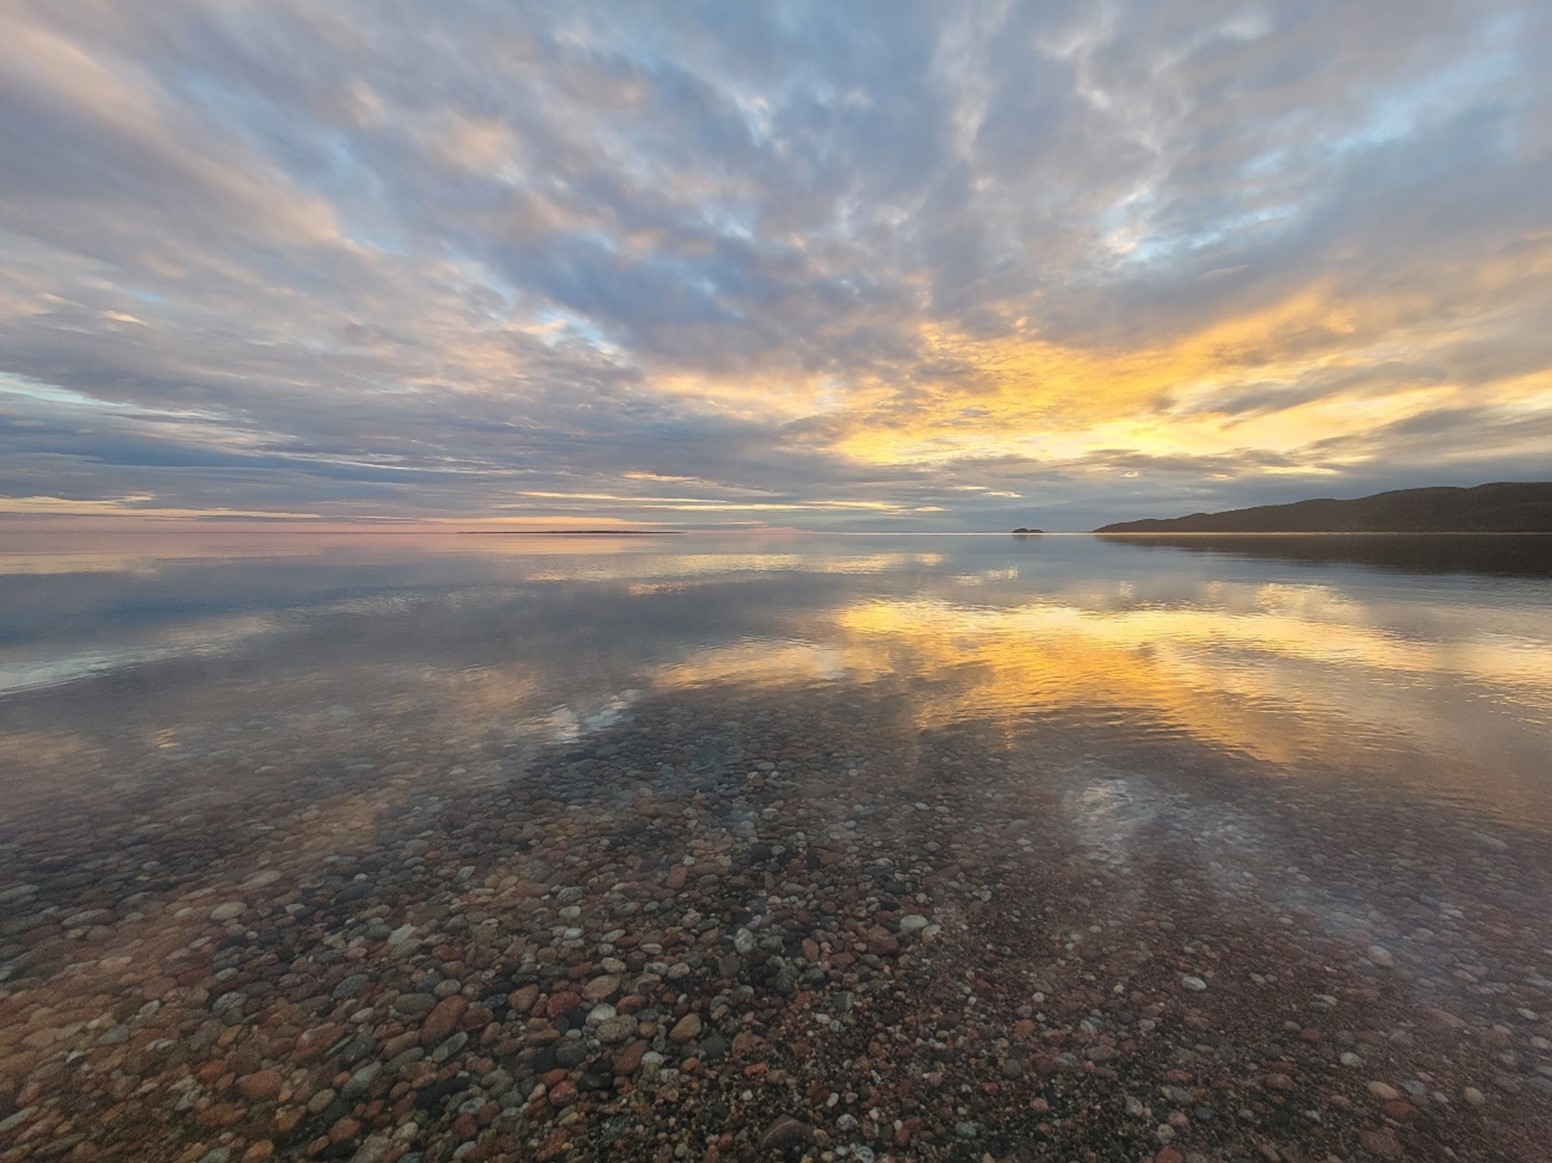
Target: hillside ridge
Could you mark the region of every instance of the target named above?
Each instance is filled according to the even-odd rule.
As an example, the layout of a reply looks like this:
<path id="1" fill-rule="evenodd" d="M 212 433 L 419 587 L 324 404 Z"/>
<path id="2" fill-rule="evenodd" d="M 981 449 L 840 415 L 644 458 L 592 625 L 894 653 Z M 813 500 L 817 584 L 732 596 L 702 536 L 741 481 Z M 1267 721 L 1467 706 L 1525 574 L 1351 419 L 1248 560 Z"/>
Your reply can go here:
<path id="1" fill-rule="evenodd" d="M 1498 482 L 1469 487 L 1441 486 L 1395 490 L 1347 500 L 1325 498 L 1160 519 L 1152 518 L 1111 523 L 1094 530 L 1099 533 L 1284 533 L 1349 532 L 1552 532 L 1552 482 Z"/>

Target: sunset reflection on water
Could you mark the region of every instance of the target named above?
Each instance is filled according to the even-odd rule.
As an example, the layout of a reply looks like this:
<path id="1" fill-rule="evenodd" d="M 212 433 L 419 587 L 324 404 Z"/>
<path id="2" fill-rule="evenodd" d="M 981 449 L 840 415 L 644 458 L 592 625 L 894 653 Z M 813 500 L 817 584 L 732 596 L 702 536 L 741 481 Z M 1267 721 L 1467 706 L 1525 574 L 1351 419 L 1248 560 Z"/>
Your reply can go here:
<path id="1" fill-rule="evenodd" d="M 416 715 L 450 730 L 495 730 L 530 745 L 576 738 L 628 718 L 640 702 L 688 690 L 752 692 L 863 684 L 903 698 L 917 731 L 960 725 L 1035 732 L 1042 747 L 1087 731 L 1085 747 L 1163 746 L 1184 740 L 1254 764 L 1266 778 L 1338 779 L 1464 803 L 1539 826 L 1552 821 L 1543 757 L 1552 751 L 1552 586 L 1544 578 L 1397 573 L 1344 563 L 1308 564 L 1112 545 L 1089 539 L 757 537 L 725 538 L 167 536 L 87 548 L 53 537 L 0 553 L 0 695 L 0 736 L 16 779 L 63 769 L 88 786 L 107 755 L 222 738 L 256 753 L 268 732 L 334 716 Z M 46 782 L 21 798 L 47 800 Z"/>
<path id="2" fill-rule="evenodd" d="M 1405 1092 L 1437 1111 L 1517 1070 L 1493 1140 L 1519 1136 L 1510 1158 L 1537 1158 L 1551 1029 L 1541 1017 L 1552 880 L 1552 580 L 1494 562 L 1492 572 L 1430 571 L 1327 546 L 1328 560 L 1068 538 L 705 536 L 673 538 L 191 536 L 100 545 L 9 543 L 0 555 L 0 1019 L 0 1076 L 66 1080 L 101 1128 L 116 1127 L 127 1078 L 157 1078 L 136 1116 L 204 1158 L 209 1117 L 267 1136 L 282 1120 L 301 1129 L 269 1157 L 316 1157 L 345 1118 L 391 1122 L 414 1108 L 466 1132 L 436 1086 L 497 1088 L 530 1158 L 561 1108 L 532 1098 L 549 1086 L 597 1118 L 689 1078 L 745 1103 L 749 1065 L 811 1073 L 909 1027 L 928 1033 L 872 1060 L 904 1079 L 973 1068 L 993 1124 L 1018 1132 L 1036 1096 L 1073 1123 L 1112 1102 L 1121 1066 L 1138 1092 L 1166 1094 L 1187 1061 L 1211 1104 L 1230 1088 L 1299 1070 L 1365 1103 L 1364 1074 L 1425 1087 Z M 1213 1157 L 1240 1157 L 1244 1114 L 1182 1123 Z M 228 1102 L 238 1071 L 269 1060 L 281 1082 L 269 1107 Z M 1524 1058 L 1454 1034 L 1453 1022 L 1523 1034 Z M 633 1013 L 572 1002 L 568 986 L 585 978 Z M 355 1078 L 403 1093 L 398 1105 L 341 1095 Z M 983 1033 L 950 1042 L 929 1031 L 948 1012 Z M 438 991 L 480 1030 L 434 1024 Z M 28 1114 L 38 1143 L 68 1128 Z M 718 1031 L 682 1034 L 691 1014 Z"/>

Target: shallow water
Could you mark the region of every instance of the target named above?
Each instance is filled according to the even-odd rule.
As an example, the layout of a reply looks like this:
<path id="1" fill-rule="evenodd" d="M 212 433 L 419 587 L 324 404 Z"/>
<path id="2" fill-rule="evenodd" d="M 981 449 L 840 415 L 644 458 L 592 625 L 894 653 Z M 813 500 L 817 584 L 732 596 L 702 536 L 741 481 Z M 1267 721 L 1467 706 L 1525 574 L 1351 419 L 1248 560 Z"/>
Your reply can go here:
<path id="1" fill-rule="evenodd" d="M 97 1129 L 132 1113 L 176 1157 L 525 1157 L 771 1157 L 761 1141 L 781 1113 L 800 1119 L 793 1150 L 863 1158 L 1184 1157 L 1384 1158 L 1449 1149 L 1462 1158 L 1528 1158 L 1547 1127 L 1552 997 L 1552 538 L 1217 540 L 766 535 L 669 537 L 145 535 L 7 537 L 0 550 L 0 994 L 14 1032 L 5 1043 L 0 1157 L 127 1158 L 134 1132 L 96 1148 Z M 601 1001 L 639 1019 L 617 1045 L 552 998 L 596 975 L 623 978 Z M 466 998 L 465 1046 L 426 1039 L 399 997 Z M 305 1053 L 303 1029 L 320 1024 L 338 1037 Z M 618 1062 L 638 1042 L 661 1063 Z M 673 1037 L 687 1015 L 707 1033 Z"/>
<path id="2" fill-rule="evenodd" d="M 403 713 L 525 744 L 571 740 L 629 719 L 635 705 L 684 692 L 775 697 L 798 688 L 887 690 L 907 705 L 915 729 L 1017 730 L 1069 756 L 1091 760 L 1136 749 L 1188 743 L 1265 780 L 1343 781 L 1543 827 L 1552 821 L 1552 577 L 1469 573 L 1396 574 L 1338 560 L 1313 564 L 1249 551 L 1367 547 L 1371 561 L 1407 568 L 1424 547 L 1459 539 L 1404 538 L 1389 557 L 1370 539 L 1198 539 L 1192 549 L 1080 537 L 828 537 L 658 538 L 128 536 L 81 545 L 59 536 L 13 537 L 0 551 L 0 721 L 11 770 L 10 811 L 66 793 L 104 773 L 58 766 L 69 752 L 112 753 L 116 765 L 221 744 L 262 749 L 271 733 L 294 731 L 296 715 L 340 722 Z M 1503 539 L 1526 574 L 1539 562 L 1552 575 L 1552 538 Z M 1492 569 L 1505 553 L 1471 552 Z"/>

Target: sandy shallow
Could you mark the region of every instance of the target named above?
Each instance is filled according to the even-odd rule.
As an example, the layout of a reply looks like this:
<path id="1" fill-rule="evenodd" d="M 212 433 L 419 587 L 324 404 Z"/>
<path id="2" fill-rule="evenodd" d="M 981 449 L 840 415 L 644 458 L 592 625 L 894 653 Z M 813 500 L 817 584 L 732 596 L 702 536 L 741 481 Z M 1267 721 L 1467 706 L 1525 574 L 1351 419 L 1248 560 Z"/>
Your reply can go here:
<path id="1" fill-rule="evenodd" d="M 454 732 L 391 703 L 350 719 L 298 712 L 291 731 L 120 756 L 55 754 L 36 760 L 0 847 L 0 1159 L 339 1160 L 652 1159 L 1541 1160 L 1552 1137 L 1552 848 L 1540 831 L 1331 779 L 1277 782 L 1185 745 L 1161 751 L 1017 726 L 922 728 L 889 689 L 858 686 L 741 695 L 727 687 L 646 699 L 618 724 L 568 742 L 535 743 L 467 723 Z"/>

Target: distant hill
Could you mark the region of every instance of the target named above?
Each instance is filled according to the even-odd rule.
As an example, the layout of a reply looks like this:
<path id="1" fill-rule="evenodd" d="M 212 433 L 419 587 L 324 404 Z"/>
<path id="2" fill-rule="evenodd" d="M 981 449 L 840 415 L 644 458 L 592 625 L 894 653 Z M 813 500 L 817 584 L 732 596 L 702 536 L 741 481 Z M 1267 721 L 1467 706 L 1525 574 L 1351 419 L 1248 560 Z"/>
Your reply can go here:
<path id="1" fill-rule="evenodd" d="M 1492 483 L 1469 488 L 1435 487 L 1392 491 L 1352 500 L 1319 499 L 1165 519 L 1146 519 L 1109 524 L 1098 529 L 1098 533 L 1145 533 L 1178 534 L 1213 533 L 1439 532 L 1552 532 L 1552 482 Z"/>

